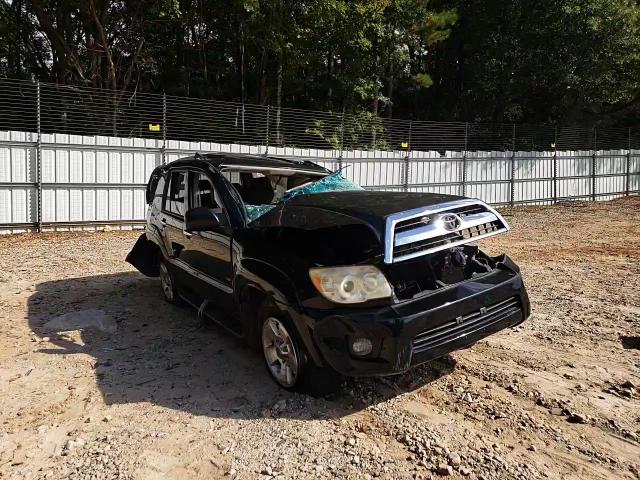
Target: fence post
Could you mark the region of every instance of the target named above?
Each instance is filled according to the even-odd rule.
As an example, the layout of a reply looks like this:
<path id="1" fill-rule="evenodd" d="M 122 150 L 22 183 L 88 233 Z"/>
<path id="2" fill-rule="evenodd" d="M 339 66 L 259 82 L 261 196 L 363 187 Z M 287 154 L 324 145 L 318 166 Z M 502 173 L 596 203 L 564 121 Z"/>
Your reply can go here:
<path id="1" fill-rule="evenodd" d="M 468 122 L 465 122 L 465 126 L 464 147 L 462 161 L 462 169 L 461 192 L 461 196 L 466 196 L 467 182 L 468 171 L 467 168 L 467 160 L 468 138 Z"/>
<path id="2" fill-rule="evenodd" d="M 338 171 L 342 170 L 344 143 L 344 132 L 345 126 L 344 122 L 345 116 L 344 109 L 341 116 L 341 126 L 340 147 L 338 159 Z"/>
<path id="3" fill-rule="evenodd" d="M 516 132 L 516 127 L 513 123 L 512 146 L 511 162 L 510 183 L 510 206 L 514 208 L 515 202 L 515 173 L 516 169 L 515 164 L 515 154 Z"/>
<path id="4" fill-rule="evenodd" d="M 38 223 L 38 233 L 42 232 L 42 134 L 40 100 L 40 82 L 38 79 L 36 82 L 36 136 L 36 182 L 38 186 L 38 202 L 36 206 L 36 219 Z"/>
<path id="5" fill-rule="evenodd" d="M 269 137 L 270 131 L 269 133 L 270 125 L 270 105 L 267 105 L 267 109 L 266 128 L 266 133 L 265 142 L 266 146 L 264 156 L 268 155 L 269 147 Z"/>
<path id="6" fill-rule="evenodd" d="M 630 195 L 630 184 L 631 162 L 631 129 L 629 126 L 628 131 L 628 150 L 626 158 L 625 193 L 626 197 Z"/>
<path id="7" fill-rule="evenodd" d="M 409 129 L 407 147 L 406 154 L 404 160 L 404 169 L 403 176 L 404 174 L 403 183 L 404 191 L 408 193 L 409 187 L 409 178 L 410 174 L 409 170 L 410 164 L 410 158 L 412 135 L 412 119 L 409 122 Z"/>
<path id="8" fill-rule="evenodd" d="M 36 81 L 36 100 L 37 106 L 36 110 L 37 118 L 37 131 L 36 154 L 36 165 L 37 199 L 37 210 L 36 214 L 37 218 L 37 231 L 42 233 L 42 176 L 41 127 L 41 101 L 40 82 Z"/>
<path id="9" fill-rule="evenodd" d="M 162 136 L 161 157 L 161 161 L 163 165 L 167 163 L 166 160 L 166 154 L 167 122 L 167 112 L 166 95 L 167 94 L 163 93 L 162 102 L 163 100 L 162 113 Z"/>
<path id="10" fill-rule="evenodd" d="M 598 128 L 594 127 L 593 132 L 594 137 L 593 140 L 592 161 L 591 164 L 591 201 L 596 201 L 596 172 L 597 138 L 597 129 Z"/>
<path id="11" fill-rule="evenodd" d="M 553 148 L 554 146 L 553 159 L 553 204 L 556 204 L 558 199 L 558 184 L 557 186 L 558 178 L 558 171 L 557 150 L 557 146 L 558 128 L 555 124 L 554 135 L 554 141 Z"/>

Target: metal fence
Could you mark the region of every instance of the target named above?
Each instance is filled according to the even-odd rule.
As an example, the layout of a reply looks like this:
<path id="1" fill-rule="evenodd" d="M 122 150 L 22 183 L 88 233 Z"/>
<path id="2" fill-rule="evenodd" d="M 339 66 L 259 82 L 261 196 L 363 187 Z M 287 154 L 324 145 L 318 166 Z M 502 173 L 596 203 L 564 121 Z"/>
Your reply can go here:
<path id="1" fill-rule="evenodd" d="M 230 151 L 308 158 L 333 169 L 344 168 L 344 175 L 370 189 L 450 193 L 472 196 L 497 205 L 554 202 L 573 199 L 586 200 L 607 199 L 640 192 L 640 130 L 528 125 L 501 125 L 383 119 L 367 114 L 351 115 L 128 92 L 120 92 L 5 79 L 0 79 L 0 230 L 8 232 L 34 229 L 95 227 L 101 225 L 139 225 L 145 217 L 144 186 L 151 170 L 157 165 L 195 152 Z"/>

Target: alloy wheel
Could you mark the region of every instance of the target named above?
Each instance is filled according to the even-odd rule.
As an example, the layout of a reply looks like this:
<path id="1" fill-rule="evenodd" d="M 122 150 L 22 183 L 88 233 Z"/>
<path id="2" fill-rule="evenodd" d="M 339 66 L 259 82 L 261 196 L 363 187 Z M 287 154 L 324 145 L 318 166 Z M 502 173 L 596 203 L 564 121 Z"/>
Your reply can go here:
<path id="1" fill-rule="evenodd" d="M 168 301 L 171 302 L 173 301 L 174 293 L 172 279 L 170 274 L 164 262 L 160 263 L 160 277 L 162 289 L 165 296 Z"/>
<path id="2" fill-rule="evenodd" d="M 300 367 L 298 353 L 291 335 L 281 321 L 273 317 L 268 317 L 263 325 L 262 332 L 262 344 L 265 359 L 270 372 L 274 379 L 283 387 L 290 388 L 294 386 L 298 378 Z"/>

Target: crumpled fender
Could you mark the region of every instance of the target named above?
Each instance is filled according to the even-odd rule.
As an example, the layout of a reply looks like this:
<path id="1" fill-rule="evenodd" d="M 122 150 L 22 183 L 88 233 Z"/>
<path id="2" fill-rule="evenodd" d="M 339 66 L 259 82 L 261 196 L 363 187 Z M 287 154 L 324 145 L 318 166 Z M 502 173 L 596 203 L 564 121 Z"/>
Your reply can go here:
<path id="1" fill-rule="evenodd" d="M 138 239 L 129 253 L 125 260 L 137 269 L 143 274 L 150 277 L 159 277 L 159 256 L 161 253 L 155 242 L 150 241 L 147 237 L 146 233 L 143 233 Z"/>

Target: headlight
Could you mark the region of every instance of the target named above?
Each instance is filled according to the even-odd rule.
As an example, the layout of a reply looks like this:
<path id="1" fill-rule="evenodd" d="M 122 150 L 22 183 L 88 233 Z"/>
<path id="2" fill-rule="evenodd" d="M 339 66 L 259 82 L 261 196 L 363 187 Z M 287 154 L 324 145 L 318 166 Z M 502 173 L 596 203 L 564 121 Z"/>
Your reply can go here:
<path id="1" fill-rule="evenodd" d="M 385 276 L 375 266 L 345 266 L 347 267 L 313 268 L 309 270 L 310 277 L 317 290 L 326 298 L 337 303 L 359 303 L 374 299 L 391 297 L 391 288 Z"/>

